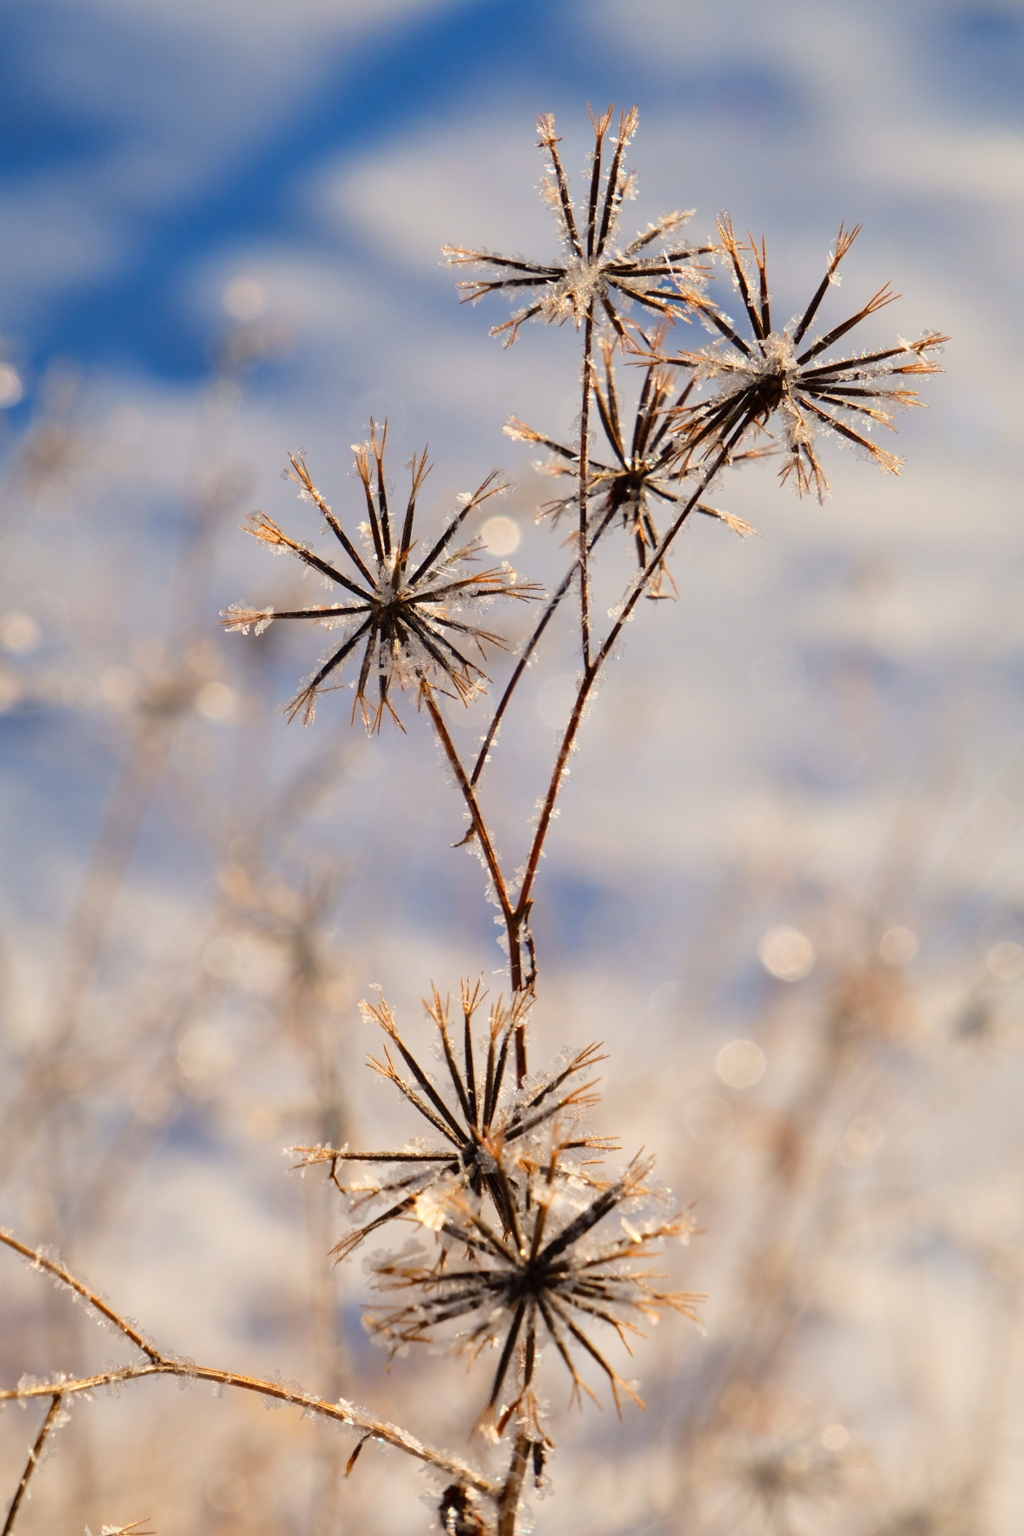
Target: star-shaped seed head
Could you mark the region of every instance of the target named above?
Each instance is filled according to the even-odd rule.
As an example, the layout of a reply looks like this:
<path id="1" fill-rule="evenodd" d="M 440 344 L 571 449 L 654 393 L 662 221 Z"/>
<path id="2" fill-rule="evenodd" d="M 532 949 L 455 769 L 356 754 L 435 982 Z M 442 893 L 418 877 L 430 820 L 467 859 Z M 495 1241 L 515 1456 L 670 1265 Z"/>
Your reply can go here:
<path id="1" fill-rule="evenodd" d="M 611 1328 L 628 1348 L 627 1334 L 640 1334 L 639 1321 L 654 1322 L 665 1309 L 675 1309 L 696 1320 L 696 1296 L 659 1290 L 660 1273 L 641 1267 L 669 1238 L 686 1238 L 695 1229 L 687 1214 L 645 1221 L 636 1209 L 651 1198 L 646 1183 L 652 1162 L 635 1158 L 620 1177 L 598 1189 L 574 1187 L 559 1174 L 564 1148 L 554 1127 L 546 1156 L 509 1182 L 513 1193 L 504 1229 L 493 1222 L 465 1192 L 449 1203 L 437 1232 L 450 1251 L 441 1265 L 414 1246 L 373 1264 L 377 1289 L 397 1303 L 369 1312 L 369 1333 L 395 1351 L 411 1343 L 435 1342 L 450 1322 L 460 1326 L 450 1341 L 454 1353 L 475 1356 L 488 1345 L 498 1350 L 498 1360 L 478 1429 L 495 1440 L 513 1420 L 542 1435 L 533 1387 L 540 1346 L 547 1338 L 570 1374 L 572 1401 L 595 1395 L 579 1370 L 579 1357 L 586 1358 L 604 1374 L 618 1409 L 624 1394 L 643 1406 L 635 1387 L 621 1378 L 592 1337 L 595 1323 Z"/>
<path id="2" fill-rule="evenodd" d="M 425 453 L 411 458 L 411 490 L 400 520 L 392 511 L 383 467 L 388 424 L 379 431 L 371 419 L 369 441 L 354 446 L 355 471 L 363 487 L 367 512 L 361 551 L 314 484 L 302 454 L 291 455 L 289 477 L 300 486 L 302 498 L 314 504 L 349 560 L 350 572 L 343 571 L 285 533 L 263 512 L 251 514 L 247 531 L 274 548 L 286 550 L 346 594 L 346 601 L 284 611 L 235 605 L 222 616 L 226 629 L 259 632 L 275 619 L 309 619 L 328 629 L 344 629 L 343 642 L 329 653 L 286 708 L 288 717 L 311 724 L 319 693 L 340 685 L 332 680 L 361 646 L 361 659 L 352 716 L 358 708 L 368 731 L 378 730 L 386 712 L 400 725 L 390 696 L 394 687 L 419 691 L 436 683 L 467 703 L 488 680 L 478 663 L 464 652 L 470 646 L 482 659 L 488 646 L 505 647 L 502 638 L 474 622 L 474 614 L 495 597 L 533 598 L 538 588 L 521 580 L 507 564 L 476 571 L 469 569 L 483 545 L 476 537 L 458 545 L 455 538 L 471 513 L 508 487 L 492 472 L 473 493 L 459 497 L 459 507 L 425 555 L 418 553 L 414 529 L 417 500 L 429 467 Z M 368 692 L 375 683 L 377 696 L 372 703 Z"/>
<path id="3" fill-rule="evenodd" d="M 893 430 L 893 414 L 900 408 L 921 404 L 915 391 L 886 381 L 942 371 L 930 355 L 948 338 L 932 332 L 913 342 L 898 339 L 895 345 L 822 362 L 822 355 L 858 324 L 899 297 L 886 284 L 855 314 L 809 342 L 806 335 L 830 286 L 838 284 L 838 268 L 860 230 L 841 227 L 822 280 L 803 314 L 781 330 L 773 329 L 764 243 L 737 241 L 730 221 L 723 216 L 719 224 L 723 250 L 750 324 L 751 338 L 742 336 L 728 316 L 702 296 L 689 296 L 707 324 L 723 338 L 716 346 L 666 359 L 692 370 L 698 380 L 712 381 L 715 393 L 695 405 L 684 405 L 677 415 L 680 441 L 706 458 L 724 451 L 729 457 L 748 434 L 778 430 L 783 453 L 782 480 L 792 478 L 799 495 L 811 490 L 821 501 L 828 494 L 828 482 L 817 455 L 816 441 L 820 433 L 833 433 L 865 450 L 885 472 L 897 474 L 903 462 L 867 435 L 876 424 Z"/>
<path id="4" fill-rule="evenodd" d="M 510 1179 L 516 1182 L 515 1160 L 524 1165 L 536 1156 L 536 1139 L 556 1117 L 564 1126 L 596 1101 L 588 1072 L 602 1059 L 593 1043 L 517 1088 L 511 1082 L 515 1034 L 524 1028 L 532 999 L 521 993 L 509 1007 L 500 998 L 487 1009 L 483 1029 L 479 1021 L 486 995 L 481 985 L 464 981 L 455 1015 L 450 1000 L 435 989 L 423 1004 L 436 1032 L 447 1079 L 439 1086 L 406 1044 L 384 999 L 362 1005 L 363 1013 L 387 1036 L 381 1059 L 370 1057 L 370 1067 L 395 1086 L 431 1130 L 431 1139 L 396 1151 L 368 1152 L 322 1146 L 293 1149 L 302 1156 L 298 1166 L 328 1165 L 332 1181 L 357 1213 L 375 1205 L 385 1208 L 349 1232 L 333 1250 L 339 1260 L 353 1251 L 368 1235 L 396 1219 L 408 1219 L 437 1232 L 444 1223 L 448 1205 L 468 1190 L 474 1200 L 486 1203 L 499 1226 L 509 1226 Z M 581 1132 L 565 1139 L 563 1176 L 568 1173 L 569 1158 L 601 1153 L 618 1144 Z M 585 1160 L 572 1176 L 584 1177 Z"/>
<path id="5" fill-rule="evenodd" d="M 678 505 L 696 456 L 672 431 L 676 417 L 696 387 L 692 378 L 679 391 L 669 366 L 649 359 L 643 367 L 639 397 L 631 418 L 623 410 L 613 362 L 618 338 L 607 333 L 601 340 L 604 381 L 593 369 L 590 383 L 608 453 L 604 460 L 591 451 L 587 459 L 590 543 L 591 550 L 611 527 L 622 526 L 632 539 L 641 571 L 660 543 L 658 509 Z M 577 477 L 579 472 L 579 446 L 559 443 L 512 417 L 503 430 L 513 439 L 544 445 L 552 454 L 546 471 L 554 476 Z M 719 509 L 698 502 L 697 511 L 722 521 L 743 537 L 754 531 L 749 524 Z M 577 507 L 577 492 L 547 502 L 540 511 L 556 520 Z M 648 596 L 655 600 L 671 595 L 664 588 L 675 586 L 663 560 L 650 585 Z M 653 339 L 655 348 L 664 343 L 664 329 Z"/>
<path id="6" fill-rule="evenodd" d="M 639 123 L 636 108 L 621 114 L 616 137 L 608 138 L 614 109 L 610 108 L 598 120 L 591 116 L 595 137 L 585 207 L 574 202 L 559 153 L 553 115 L 545 114 L 538 119 L 539 144 L 550 162 L 540 191 L 555 215 L 562 250 L 560 257 L 548 264 L 449 245 L 443 252 L 451 265 L 483 268 L 483 276 L 460 283 L 467 303 L 499 290 L 514 300 L 526 300 L 509 321 L 491 330 L 511 345 L 524 321 L 535 318 L 558 323 L 608 320 L 619 334 L 625 329 L 620 310 L 634 302 L 659 316 L 671 317 L 683 308 L 703 276 L 698 269 L 688 268 L 688 283 L 681 280 L 684 264 L 714 248 L 668 244 L 648 255 L 652 246 L 678 231 L 692 215 L 692 210 L 667 214 L 621 248 L 615 241 L 623 199 L 633 195 L 635 177 L 625 169 L 623 157 Z M 611 154 L 605 171 L 605 148 L 610 142 Z"/>
<path id="7" fill-rule="evenodd" d="M 640 1401 L 589 1336 L 592 1324 L 606 1324 L 623 1340 L 669 1307 L 693 1317 L 697 1297 L 657 1289 L 658 1274 L 642 1266 L 667 1239 L 687 1237 L 695 1228 L 686 1213 L 645 1219 L 644 1210 L 658 1196 L 647 1187 L 652 1161 L 636 1158 L 616 1180 L 599 1177 L 598 1168 L 617 1143 L 586 1133 L 581 1116 L 596 1100 L 589 1072 L 599 1059 L 596 1044 L 562 1058 L 548 1070 L 515 1086 L 510 1080 L 515 1032 L 523 1026 L 532 999 L 521 993 L 509 1008 L 498 999 L 479 1028 L 484 989 L 464 982 L 458 1010 L 435 990 L 423 1003 L 437 1033 L 442 1072 L 436 1079 L 409 1050 L 383 997 L 362 1008 L 387 1036 L 382 1059 L 370 1058 L 370 1066 L 394 1085 L 430 1128 L 431 1138 L 398 1151 L 366 1152 L 321 1146 L 298 1148 L 301 1168 L 326 1163 L 332 1180 L 356 1210 L 379 1203 L 385 1208 L 345 1236 L 333 1252 L 343 1258 L 372 1233 L 396 1219 L 416 1223 L 419 1235 L 398 1252 L 370 1261 L 377 1288 L 387 1300 L 367 1315 L 370 1334 L 395 1352 L 414 1342 L 433 1341 L 447 1323 L 461 1319 L 461 1329 L 450 1342 L 457 1353 L 477 1354 L 489 1344 L 499 1349 L 499 1359 L 479 1428 L 497 1438 L 514 1417 L 545 1441 L 533 1388 L 539 1344 L 546 1336 L 569 1371 L 574 1401 L 592 1393 L 576 1366 L 580 1350 L 604 1373 L 618 1407 L 622 1393 Z M 512 1383 L 512 1402 L 501 1403 L 507 1384 Z"/>

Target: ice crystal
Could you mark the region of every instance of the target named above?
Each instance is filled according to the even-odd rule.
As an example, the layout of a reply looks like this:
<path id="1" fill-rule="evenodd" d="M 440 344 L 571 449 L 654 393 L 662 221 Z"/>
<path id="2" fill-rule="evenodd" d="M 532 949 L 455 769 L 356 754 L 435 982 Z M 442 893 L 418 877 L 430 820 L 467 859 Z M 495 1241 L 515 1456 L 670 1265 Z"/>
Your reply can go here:
<path id="1" fill-rule="evenodd" d="M 672 381 L 672 371 L 664 363 L 649 359 L 644 369 L 639 397 L 631 422 L 623 413 L 614 367 L 617 337 L 602 337 L 603 383 L 594 370 L 590 384 L 611 460 L 606 461 L 589 452 L 587 460 L 587 496 L 593 507 L 588 519 L 590 550 L 615 524 L 625 528 L 632 539 L 641 571 L 660 543 L 655 506 L 677 506 L 683 500 L 687 479 L 694 467 L 694 454 L 673 433 L 674 415 L 685 405 L 696 385 L 690 378 L 679 392 Z M 509 437 L 545 446 L 552 456 L 546 471 L 554 476 L 579 477 L 579 446 L 559 443 L 512 417 L 503 429 Z M 754 531 L 748 523 L 700 501 L 695 510 L 725 523 L 743 537 Z M 555 520 L 577 507 L 578 495 L 574 492 L 546 503 L 541 511 Z M 668 569 L 662 560 L 647 594 L 654 600 L 668 595 L 664 588 Z M 665 340 L 662 330 L 654 345 Z"/>

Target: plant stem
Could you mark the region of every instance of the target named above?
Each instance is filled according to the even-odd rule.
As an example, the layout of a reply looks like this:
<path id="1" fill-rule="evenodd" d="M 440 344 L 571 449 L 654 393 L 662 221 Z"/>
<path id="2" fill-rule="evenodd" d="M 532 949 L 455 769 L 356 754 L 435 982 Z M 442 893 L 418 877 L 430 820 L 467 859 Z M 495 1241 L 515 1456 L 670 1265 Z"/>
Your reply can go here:
<path id="1" fill-rule="evenodd" d="M 508 1473 L 498 1501 L 498 1520 L 496 1536 L 516 1536 L 516 1525 L 523 1483 L 525 1479 L 531 1444 L 530 1436 L 521 1429 L 516 1436 Z"/>
<path id="2" fill-rule="evenodd" d="M 36 1439 L 30 1450 L 26 1464 L 9 1510 L 0 1536 L 10 1536 L 30 1481 L 38 1463 L 45 1441 L 53 1427 L 61 1406 L 63 1393 L 54 1391 L 50 1405 Z"/>
<path id="3" fill-rule="evenodd" d="M 554 593 L 524 648 L 517 664 L 494 712 L 470 776 L 470 782 L 474 787 L 478 783 L 504 714 L 540 640 L 556 610 L 567 593 L 579 569 L 578 562 L 574 562 Z M 606 513 L 589 539 L 588 553 L 592 550 L 611 522 L 617 509 L 612 507 Z"/>
<path id="4" fill-rule="evenodd" d="M 56 1259 L 19 1241 L 12 1233 L 0 1227 L 0 1241 L 29 1261 L 33 1267 L 49 1274 L 60 1283 L 76 1293 L 127 1337 L 131 1343 L 155 1363 L 163 1360 L 160 1353 L 136 1326 L 119 1315 L 100 1297 Z"/>
<path id="5" fill-rule="evenodd" d="M 147 1356 L 145 1363 L 112 1369 L 90 1376 L 0 1390 L 0 1402 L 50 1396 L 57 1401 L 69 1395 L 94 1392 L 101 1386 L 116 1386 L 128 1381 L 162 1375 L 201 1380 L 258 1394 L 263 1397 L 299 1406 L 307 1411 L 352 1427 L 445 1471 L 487 1497 L 497 1500 L 503 1490 L 458 1459 L 424 1445 L 401 1427 L 376 1418 L 343 1399 L 334 1403 L 285 1385 L 218 1368 L 200 1366 L 164 1353 L 144 1338 L 139 1329 L 115 1311 L 60 1262 L 20 1242 L 10 1233 L 0 1228 L 0 1242 L 22 1255 L 35 1267 L 76 1292 Z M 48 1429 L 57 1413 L 52 1403 Z"/>
<path id="6" fill-rule="evenodd" d="M 592 662 L 585 669 L 568 724 L 561 741 L 517 900 L 516 915 L 522 921 L 532 902 L 532 889 L 557 798 L 564 776 L 567 762 L 578 732 L 586 702 L 601 671 L 637 603 L 657 571 L 671 544 L 706 490 L 729 457 L 741 433 L 737 431 L 720 449 L 705 471 L 692 495 L 684 505 L 644 568 L 635 577 L 621 610 Z"/>
<path id="7" fill-rule="evenodd" d="M 585 323 L 582 371 L 582 394 L 578 464 L 579 504 L 578 559 L 580 578 L 581 655 L 584 674 L 590 668 L 590 593 L 588 560 L 589 548 L 588 531 L 589 423 L 594 325 L 593 308 L 591 303 Z"/>
<path id="8" fill-rule="evenodd" d="M 520 931 L 526 912 L 513 908 L 503 873 L 471 781 L 467 774 L 429 685 L 424 682 L 421 696 L 430 716 L 440 743 L 453 770 L 467 806 L 490 874 L 506 928 L 509 946 L 510 984 L 514 993 L 523 991 L 523 982 Z M 517 1030 L 517 1065 L 526 1047 L 519 1044 L 520 1034 Z M 525 1075 L 525 1054 L 521 1059 L 522 1075 Z"/>

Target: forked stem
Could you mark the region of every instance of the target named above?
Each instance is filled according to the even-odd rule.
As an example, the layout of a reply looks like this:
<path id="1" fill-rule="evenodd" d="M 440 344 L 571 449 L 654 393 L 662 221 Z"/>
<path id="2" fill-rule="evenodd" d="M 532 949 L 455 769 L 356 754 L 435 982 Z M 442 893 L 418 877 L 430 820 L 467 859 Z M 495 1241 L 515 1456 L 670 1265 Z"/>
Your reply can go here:
<path id="1" fill-rule="evenodd" d="M 440 744 L 452 768 L 471 817 L 473 830 L 478 838 L 501 911 L 506 930 L 509 950 L 510 984 L 514 995 L 527 989 L 529 983 L 524 981 L 521 933 L 529 911 L 528 905 L 513 907 L 501 866 L 472 784 L 428 683 L 423 681 L 421 697 L 430 717 Z M 520 1085 L 525 1078 L 527 1069 L 525 1025 L 522 1021 L 516 1025 L 515 1040 L 517 1077 Z"/>
<path id="2" fill-rule="evenodd" d="M 439 741 L 455 775 L 492 880 L 506 930 L 509 953 L 510 984 L 514 994 L 532 989 L 536 975 L 532 944 L 529 940 L 530 974 L 524 974 L 523 939 L 532 906 L 532 890 L 566 768 L 593 687 L 633 610 L 659 570 L 673 541 L 730 455 L 746 428 L 739 427 L 720 448 L 643 568 L 636 575 L 618 614 L 595 657 L 585 665 L 568 724 L 562 737 L 514 907 L 494 845 L 474 788 L 503 713 L 537 643 L 571 581 L 571 572 L 563 581 L 538 624 L 498 706 L 471 775 L 466 770 L 428 683 L 423 683 L 420 696 L 430 716 Z M 523 1082 L 528 1067 L 524 1023 L 516 1029 L 516 1061 L 519 1083 Z M 585 560 L 573 568 L 580 570 L 581 584 L 587 580 Z M 595 539 L 582 538 L 581 551 L 588 551 Z M 583 438 L 579 461 L 584 462 Z"/>
<path id="3" fill-rule="evenodd" d="M 568 592 L 579 569 L 578 562 L 574 562 L 553 594 L 525 646 L 493 714 L 470 776 L 470 782 L 475 787 L 479 780 L 503 718 L 515 691 L 551 619 Z M 588 554 L 592 552 L 599 538 L 605 533 L 617 510 L 613 505 L 604 514 L 588 540 Z"/>
<path id="4" fill-rule="evenodd" d="M 212 1384 L 256 1393 L 263 1398 L 296 1405 L 309 1413 L 339 1422 L 434 1466 L 488 1498 L 497 1500 L 503 1491 L 501 1485 L 494 1484 L 459 1459 L 424 1445 L 399 1426 L 377 1419 L 342 1398 L 336 1404 L 282 1384 L 218 1368 L 199 1366 L 158 1350 L 141 1332 L 56 1259 L 23 1243 L 7 1231 L 0 1229 L 0 1242 L 30 1261 L 31 1265 L 81 1296 L 86 1304 L 108 1321 L 147 1357 L 141 1364 L 109 1369 L 87 1377 L 70 1378 L 0 1390 L 0 1402 L 50 1397 L 54 1399 L 44 1427 L 47 1434 L 52 1428 L 60 1400 L 73 1395 L 94 1393 L 100 1386 L 116 1386 L 129 1381 L 163 1375 L 207 1381 Z M 21 1483 L 26 1484 L 35 1465 L 31 1455 Z M 35 1447 L 41 1448 L 44 1437 L 42 1430 Z M 13 1520 L 9 1514 L 5 1536 Z"/>
<path id="5" fill-rule="evenodd" d="M 593 660 L 584 671 L 569 720 L 562 738 L 529 855 L 516 906 L 516 916 L 521 923 L 532 906 L 532 889 L 557 799 L 586 704 L 601 671 L 637 603 L 655 575 L 676 536 L 719 471 L 728 460 L 741 432 L 737 431 L 720 449 L 705 471 L 696 488 L 663 537 L 647 563 L 637 575 L 617 617 Z"/>

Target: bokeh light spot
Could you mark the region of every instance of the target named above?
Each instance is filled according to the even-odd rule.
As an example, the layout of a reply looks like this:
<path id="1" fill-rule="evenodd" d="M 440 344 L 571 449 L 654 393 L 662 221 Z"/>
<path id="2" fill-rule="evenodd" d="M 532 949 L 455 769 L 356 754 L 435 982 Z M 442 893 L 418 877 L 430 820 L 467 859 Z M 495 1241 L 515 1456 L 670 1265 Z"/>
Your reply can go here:
<path id="1" fill-rule="evenodd" d="M 11 655 L 27 655 L 38 647 L 41 637 L 40 627 L 35 618 L 24 612 L 14 611 L 6 614 L 0 619 L 0 649 Z"/>
<path id="2" fill-rule="evenodd" d="M 917 951 L 918 943 L 916 935 L 904 926 L 892 926 L 885 931 L 879 943 L 879 953 L 884 960 L 893 965 L 900 966 L 905 965 L 912 961 Z"/>
<path id="3" fill-rule="evenodd" d="M 1020 976 L 1024 970 L 1024 948 L 1012 941 L 1004 941 L 993 946 L 988 953 L 986 962 L 989 972 L 999 980 L 1013 980 Z"/>
<path id="4" fill-rule="evenodd" d="M 516 519 L 503 515 L 496 515 L 486 520 L 481 527 L 481 535 L 488 550 L 497 555 L 506 555 L 511 553 L 518 547 L 521 537 L 521 531 Z"/>
<path id="5" fill-rule="evenodd" d="M 225 288 L 222 298 L 224 311 L 233 318 L 243 322 L 254 320 L 265 312 L 268 301 L 266 286 L 254 277 L 240 276 L 231 281 Z"/>
<path id="6" fill-rule="evenodd" d="M 729 1043 L 718 1052 L 716 1059 L 716 1070 L 719 1077 L 727 1086 L 737 1089 L 745 1089 L 753 1086 L 760 1080 L 766 1070 L 766 1062 L 763 1052 L 754 1041 L 739 1039 Z"/>
<path id="7" fill-rule="evenodd" d="M 11 408 L 19 403 L 23 394 L 22 382 L 17 372 L 9 364 L 0 364 L 0 409 L 7 409 Z"/>
<path id="8" fill-rule="evenodd" d="M 799 930 L 791 927 L 776 927 L 766 932 L 758 947 L 758 956 L 765 969 L 776 979 L 793 982 L 803 979 L 813 970 L 816 958 L 814 947 L 809 938 Z"/>

